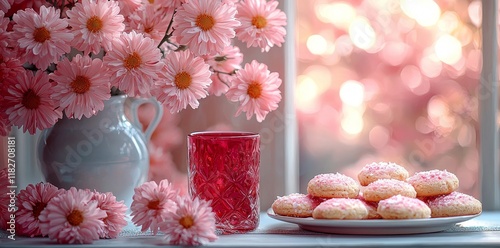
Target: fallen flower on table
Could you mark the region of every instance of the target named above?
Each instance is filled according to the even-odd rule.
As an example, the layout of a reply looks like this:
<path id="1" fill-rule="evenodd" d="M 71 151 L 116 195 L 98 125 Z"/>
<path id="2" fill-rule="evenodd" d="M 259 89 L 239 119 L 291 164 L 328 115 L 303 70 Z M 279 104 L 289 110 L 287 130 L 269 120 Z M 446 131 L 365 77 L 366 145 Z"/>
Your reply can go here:
<path id="1" fill-rule="evenodd" d="M 104 226 L 103 233 L 100 234 L 100 238 L 116 238 L 122 230 L 127 224 L 127 221 L 125 220 L 125 216 L 127 208 L 123 201 L 117 201 L 115 196 L 109 192 L 105 193 L 95 192 L 94 191 L 92 199 L 97 201 L 97 207 L 102 210 L 106 211 L 107 217 L 103 218 Z"/>
<path id="2" fill-rule="evenodd" d="M 46 207 L 50 200 L 54 197 L 59 195 L 65 191 L 64 189 L 59 189 L 55 186 L 49 183 L 39 183 L 35 185 L 29 184 L 25 189 L 21 190 L 17 196 L 17 205 L 18 209 L 16 212 L 16 219 L 18 223 L 19 233 L 23 235 L 33 237 L 42 235 L 39 226 L 39 217 L 41 213 Z"/>
<path id="3" fill-rule="evenodd" d="M 17 195 L 17 210 L 16 215 L 19 221 L 18 230 L 20 235 L 32 237 L 39 236 L 47 236 L 52 240 L 65 244 L 90 244 L 101 238 L 116 238 L 127 224 L 126 215 L 127 208 L 122 201 L 117 201 L 115 196 L 109 192 L 105 193 L 72 187 L 68 190 L 60 189 L 49 183 L 39 183 L 34 185 L 30 184 Z M 196 198 L 192 198 L 188 195 L 180 195 L 178 190 L 174 189 L 171 183 L 165 179 L 158 184 L 153 181 L 146 182 L 136 188 L 131 207 L 132 222 L 144 232 L 149 229 L 155 235 L 160 231 L 165 234 L 165 238 L 171 245 L 200 245 L 214 241 L 218 238 L 216 234 L 215 217 L 209 202 Z M 7 182 L 7 169 L 1 169 L 0 176 Z M 9 196 L 6 192 L 0 200 L 5 203 L 9 203 Z M 6 225 L 0 228 L 6 230 Z"/>
<path id="4" fill-rule="evenodd" d="M 159 229 L 159 224 L 167 219 L 169 212 L 175 210 L 177 206 L 175 202 L 175 198 L 178 193 L 172 187 L 171 183 L 165 179 L 158 184 L 153 181 L 146 182 L 134 189 L 135 193 L 133 197 L 133 201 L 131 205 L 131 214 L 133 223 L 138 226 L 142 226 L 141 231 L 143 232 L 150 229 L 155 236 Z"/>
<path id="5" fill-rule="evenodd" d="M 186 197 L 178 197 L 176 202 L 178 206 L 176 211 L 170 213 L 170 218 L 160 224 L 160 230 L 165 234 L 165 238 L 171 245 L 200 245 L 217 240 L 215 221 L 215 214 L 213 213 L 209 202 L 197 198 L 193 199 Z"/>
<path id="6" fill-rule="evenodd" d="M 104 225 L 103 219 L 107 216 L 106 211 L 102 210 L 97 207 L 98 201 L 92 200 L 93 194 L 90 190 L 84 190 L 71 187 L 68 191 L 53 198 L 47 205 L 45 209 L 40 213 L 39 219 L 43 224 L 39 225 L 43 235 L 47 235 L 50 239 L 55 240 L 59 243 L 71 244 L 74 243 L 89 244 L 100 238 L 99 234 L 103 233 Z"/>
<path id="7" fill-rule="evenodd" d="M 134 200 L 131 207 L 133 216 L 132 221 L 137 225 L 142 225 L 142 233 L 149 228 L 155 236 L 158 230 L 165 234 L 165 238 L 170 244 L 177 245 L 201 245 L 213 241 L 217 239 L 215 223 L 215 216 L 209 202 L 197 198 L 193 199 L 188 195 L 180 196 L 177 190 L 174 190 L 168 180 L 164 179 L 158 185 L 154 181 L 146 182 L 135 189 Z"/>

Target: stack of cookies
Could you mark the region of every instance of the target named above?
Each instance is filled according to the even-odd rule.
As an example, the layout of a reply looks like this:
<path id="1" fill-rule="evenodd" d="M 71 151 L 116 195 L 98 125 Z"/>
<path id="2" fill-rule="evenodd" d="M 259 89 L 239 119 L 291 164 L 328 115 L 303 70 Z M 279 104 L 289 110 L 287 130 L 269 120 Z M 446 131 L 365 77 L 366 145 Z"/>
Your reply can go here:
<path id="1" fill-rule="evenodd" d="M 358 181 L 341 173 L 320 174 L 310 180 L 307 188 L 308 194 L 302 194 L 296 193 L 277 198 L 272 205 L 273 211 L 279 215 L 295 217 L 312 217 L 316 219 L 419 219 L 425 218 L 473 215 L 482 212 L 481 202 L 471 196 L 456 191 L 459 185 L 459 180 L 454 174 L 443 170 L 433 170 L 415 173 L 411 177 L 405 168 L 395 163 L 379 162 L 365 165 L 358 175 Z"/>

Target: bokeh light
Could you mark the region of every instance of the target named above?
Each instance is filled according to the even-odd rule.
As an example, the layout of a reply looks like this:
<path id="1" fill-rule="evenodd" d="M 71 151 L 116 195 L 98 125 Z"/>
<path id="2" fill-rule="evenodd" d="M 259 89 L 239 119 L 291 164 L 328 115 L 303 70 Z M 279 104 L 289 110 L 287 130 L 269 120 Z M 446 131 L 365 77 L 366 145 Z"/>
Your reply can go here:
<path id="1" fill-rule="evenodd" d="M 437 23 L 439 19 L 441 12 L 440 8 L 437 3 L 432 0 L 401 0 L 401 7 L 404 13 L 410 17 L 416 20 L 419 25 L 426 27 L 431 26 Z"/>
<path id="2" fill-rule="evenodd" d="M 336 2 L 331 4 L 325 3 L 327 4 L 318 4 L 316 8 L 318 19 L 326 23 L 330 23 L 342 29 L 347 30 L 350 24 L 356 16 L 356 11 L 353 6 L 349 5 L 348 3 L 342 2 Z"/>
<path id="3" fill-rule="evenodd" d="M 343 83 L 340 88 L 339 95 L 343 103 L 352 106 L 358 106 L 362 105 L 364 97 L 364 85 L 359 82 L 354 80 L 350 80 Z"/>
<path id="4" fill-rule="evenodd" d="M 312 54 L 319 55 L 326 53 L 327 49 L 328 49 L 328 44 L 326 40 L 323 36 L 319 35 L 311 35 L 307 40 L 307 47 Z"/>
<path id="5" fill-rule="evenodd" d="M 376 40 L 376 34 L 374 30 L 367 19 L 363 17 L 356 17 L 351 23 L 349 27 L 349 35 L 352 42 L 356 47 L 366 50 L 370 49 L 375 44 Z"/>
<path id="6" fill-rule="evenodd" d="M 353 177 L 367 163 L 375 161 L 390 161 L 402 164 L 411 172 L 433 169 L 446 169 L 457 174 L 461 181 L 459 191 L 479 196 L 479 171 L 477 139 L 478 127 L 477 89 L 479 85 L 481 66 L 481 0 L 448 0 L 444 1 L 426 0 L 312 0 L 308 1 L 297 1 L 298 76 L 295 100 L 299 127 L 301 188 L 304 193 L 308 180 L 318 173 L 341 172 Z"/>
<path id="7" fill-rule="evenodd" d="M 441 61 L 447 64 L 452 65 L 459 61 L 462 56 L 462 45 L 458 39 L 448 34 L 445 34 L 439 37 L 434 46 L 434 49 L 437 56 Z"/>

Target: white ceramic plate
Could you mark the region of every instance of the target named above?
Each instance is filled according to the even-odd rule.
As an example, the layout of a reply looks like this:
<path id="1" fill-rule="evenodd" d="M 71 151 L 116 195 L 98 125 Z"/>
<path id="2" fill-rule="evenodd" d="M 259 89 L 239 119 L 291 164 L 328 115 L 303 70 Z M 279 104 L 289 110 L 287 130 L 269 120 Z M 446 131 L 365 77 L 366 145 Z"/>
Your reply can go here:
<path id="1" fill-rule="evenodd" d="M 328 220 L 308 218 L 300 218 L 281 216 L 274 213 L 272 209 L 268 209 L 267 213 L 269 217 L 282 221 L 297 224 L 300 228 L 311 231 L 318 232 L 338 234 L 362 234 L 371 235 L 394 234 L 413 234 L 438 232 L 443 231 L 452 227 L 458 223 L 466 221 L 478 216 L 481 214 L 464 216 L 423 219 L 395 220 Z"/>

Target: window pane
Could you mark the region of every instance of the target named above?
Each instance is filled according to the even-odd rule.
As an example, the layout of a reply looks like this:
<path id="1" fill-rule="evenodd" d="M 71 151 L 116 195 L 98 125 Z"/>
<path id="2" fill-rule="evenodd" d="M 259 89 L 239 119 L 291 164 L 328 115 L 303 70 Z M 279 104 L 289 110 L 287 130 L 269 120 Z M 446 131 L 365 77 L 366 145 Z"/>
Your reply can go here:
<path id="1" fill-rule="evenodd" d="M 305 192 L 308 181 L 317 173 L 340 172 L 356 178 L 360 169 L 367 163 L 382 161 L 391 161 L 403 165 L 412 173 L 419 171 L 435 169 L 445 169 L 456 174 L 460 180 L 460 191 L 479 198 L 478 107 L 477 93 L 481 68 L 480 1 L 441 1 L 421 0 L 417 1 L 373 0 L 342 1 L 324 0 L 297 1 L 298 63 L 298 76 L 295 97 L 299 129 L 300 153 L 301 191 Z"/>

